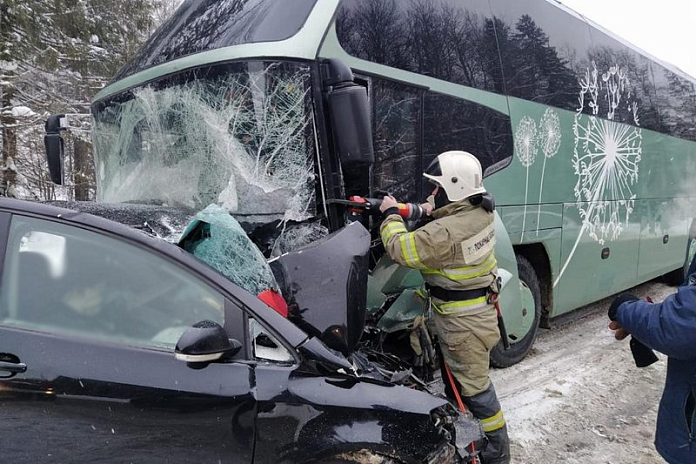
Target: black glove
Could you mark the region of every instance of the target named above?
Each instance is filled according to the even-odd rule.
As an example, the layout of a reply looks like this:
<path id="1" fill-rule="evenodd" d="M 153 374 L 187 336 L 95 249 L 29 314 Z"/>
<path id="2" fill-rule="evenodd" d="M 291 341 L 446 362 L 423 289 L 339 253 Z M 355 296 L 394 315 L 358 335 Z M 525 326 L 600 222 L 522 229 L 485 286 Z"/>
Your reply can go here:
<path id="1" fill-rule="evenodd" d="M 639 299 L 639 298 L 632 294 L 628 293 L 624 293 L 616 297 L 612 302 L 609 308 L 608 312 L 608 316 L 611 321 L 616 321 L 618 307 L 622 304 L 626 302 L 635 301 Z"/>
<path id="2" fill-rule="evenodd" d="M 652 350 L 637 339 L 631 335 L 630 344 L 630 348 L 637 368 L 641 368 L 646 367 L 658 361 L 658 358 Z"/>
<path id="3" fill-rule="evenodd" d="M 633 336 L 632 335 L 629 344 L 636 366 L 640 368 L 646 367 L 659 360 L 653 351 Z M 624 303 L 638 300 L 639 298 L 632 294 L 626 293 L 620 295 L 614 299 L 609 308 L 608 312 L 608 316 L 611 321 L 616 321 L 618 308 Z"/>

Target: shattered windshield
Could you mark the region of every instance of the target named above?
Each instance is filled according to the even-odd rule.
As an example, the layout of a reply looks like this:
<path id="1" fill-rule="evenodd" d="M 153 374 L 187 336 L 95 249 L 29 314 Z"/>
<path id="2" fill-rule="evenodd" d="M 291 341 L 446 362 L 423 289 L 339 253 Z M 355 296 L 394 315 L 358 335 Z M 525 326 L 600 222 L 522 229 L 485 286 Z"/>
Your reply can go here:
<path id="1" fill-rule="evenodd" d="M 182 235 L 179 241 L 181 247 L 220 272 L 241 287 L 255 295 L 267 290 L 278 290 L 278 286 L 270 267 L 262 253 L 254 244 L 238 222 L 224 208 L 212 205 L 197 214 Z"/>
<path id="2" fill-rule="evenodd" d="M 93 108 L 96 164 L 99 200 L 114 203 L 126 202 L 186 207 L 200 210 L 211 204 L 221 205 L 236 216 L 245 216 L 245 222 L 302 221 L 316 214 L 314 169 L 315 149 L 309 82 L 309 66 L 299 63 L 254 61 L 205 67 L 170 76 L 96 103 Z"/>

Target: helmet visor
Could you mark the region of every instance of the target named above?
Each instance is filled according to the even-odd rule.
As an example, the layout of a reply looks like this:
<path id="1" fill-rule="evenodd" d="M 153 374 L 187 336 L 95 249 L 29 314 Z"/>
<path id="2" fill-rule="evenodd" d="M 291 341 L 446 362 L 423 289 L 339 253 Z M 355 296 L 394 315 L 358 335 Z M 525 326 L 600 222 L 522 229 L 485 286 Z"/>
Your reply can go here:
<path id="1" fill-rule="evenodd" d="M 424 174 L 431 176 L 437 177 L 441 177 L 442 176 L 442 172 L 441 168 L 440 163 L 437 157 L 435 157 L 425 170 Z"/>

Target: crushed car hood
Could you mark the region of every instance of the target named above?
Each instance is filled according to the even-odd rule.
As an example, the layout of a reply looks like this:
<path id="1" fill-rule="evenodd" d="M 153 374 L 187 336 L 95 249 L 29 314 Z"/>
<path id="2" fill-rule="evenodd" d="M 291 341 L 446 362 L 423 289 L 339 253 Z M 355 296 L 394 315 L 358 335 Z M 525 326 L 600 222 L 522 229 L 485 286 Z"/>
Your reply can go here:
<path id="1" fill-rule="evenodd" d="M 318 337 L 329 347 L 348 356 L 355 348 L 364 330 L 368 269 L 368 255 L 370 243 L 370 233 L 359 223 L 355 222 L 311 244 L 281 256 L 270 261 L 271 268 L 289 305 L 290 320 L 310 335 Z"/>

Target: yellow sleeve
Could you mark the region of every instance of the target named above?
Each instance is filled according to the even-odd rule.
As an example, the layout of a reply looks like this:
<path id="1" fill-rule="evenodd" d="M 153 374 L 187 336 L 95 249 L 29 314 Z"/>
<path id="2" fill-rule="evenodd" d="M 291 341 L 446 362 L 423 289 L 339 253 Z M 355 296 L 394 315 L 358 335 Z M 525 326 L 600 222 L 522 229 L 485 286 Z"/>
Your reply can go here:
<path id="1" fill-rule="evenodd" d="M 380 228 L 380 235 L 386 251 L 392 259 L 400 265 L 415 269 L 440 269 L 443 261 L 450 250 L 447 237 L 439 235 L 448 234 L 445 230 L 433 223 L 409 233 L 402 218 L 397 213 L 387 217 L 383 222 Z"/>

